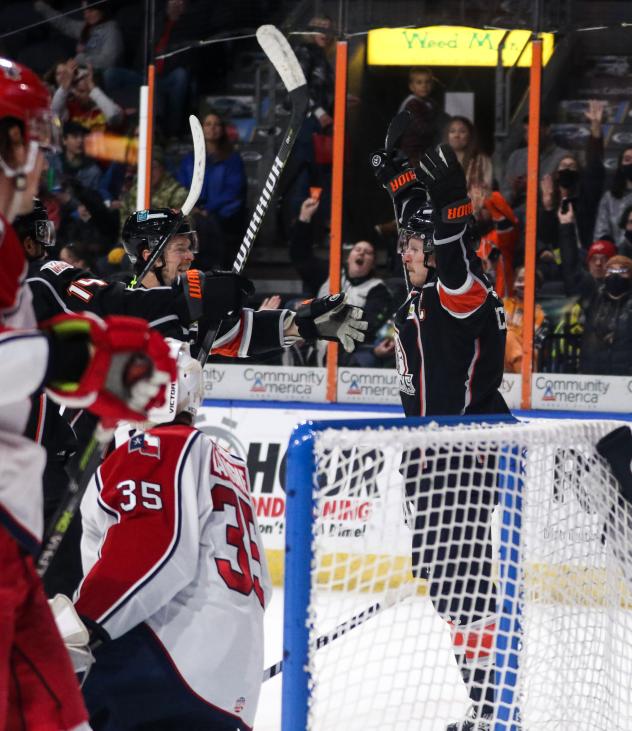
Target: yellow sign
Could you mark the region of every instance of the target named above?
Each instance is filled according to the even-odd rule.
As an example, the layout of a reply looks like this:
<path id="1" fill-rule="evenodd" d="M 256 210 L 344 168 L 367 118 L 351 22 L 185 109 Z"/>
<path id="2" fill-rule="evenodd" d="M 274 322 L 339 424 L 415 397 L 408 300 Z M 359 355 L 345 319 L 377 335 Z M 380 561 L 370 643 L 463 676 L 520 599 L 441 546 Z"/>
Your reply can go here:
<path id="1" fill-rule="evenodd" d="M 422 28 L 388 28 L 372 30 L 368 35 L 368 65 L 439 66 L 497 66 L 498 47 L 506 31 L 454 26 L 431 26 Z M 507 35 L 502 54 L 503 66 L 513 66 L 524 47 L 528 43 L 517 65 L 525 68 L 531 65 L 531 30 L 513 30 Z M 547 63 L 553 53 L 554 37 L 552 33 L 542 33 L 543 49 L 543 65 Z"/>

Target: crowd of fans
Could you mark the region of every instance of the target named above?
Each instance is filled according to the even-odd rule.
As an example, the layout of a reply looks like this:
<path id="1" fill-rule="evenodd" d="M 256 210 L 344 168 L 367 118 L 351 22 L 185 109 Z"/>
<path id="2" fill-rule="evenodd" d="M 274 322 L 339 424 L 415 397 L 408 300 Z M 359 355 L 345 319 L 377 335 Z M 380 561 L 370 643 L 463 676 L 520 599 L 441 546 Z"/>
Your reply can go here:
<path id="1" fill-rule="evenodd" d="M 550 372 L 632 375 L 632 147 L 623 150 L 609 185 L 606 176 L 602 127 L 605 103 L 592 99 L 584 112 L 591 132 L 582 152 L 560 148 L 551 135 L 551 119 L 541 118 L 540 167 L 537 236 L 535 367 Z M 108 13 L 108 3 L 83 9 L 83 19 L 64 16 L 42 0 L 33 6 L 74 48 L 63 57 L 53 59 L 44 77 L 53 91 L 53 109 L 62 122 L 61 152 L 50 155 L 39 194 L 57 231 L 57 255 L 102 277 L 125 277 L 130 268 L 120 243 L 121 226 L 136 207 L 137 90 L 142 80 L 140 49 L 127 48 L 119 25 Z M 437 96 L 435 72 L 428 68 L 411 68 L 408 77 L 408 92 L 398 110 L 409 110 L 412 120 L 399 145 L 412 162 L 428 147 L 442 141 L 452 146 L 465 171 L 475 216 L 472 226 L 486 272 L 506 307 L 509 333 L 505 366 L 507 372 L 519 372 L 522 364 L 522 308 L 527 157 L 526 141 L 508 157 L 502 170 L 493 170 L 491 158 L 480 149 L 475 123 L 464 116 L 447 117 Z M 327 245 L 331 166 L 330 148 L 333 119 L 333 25 L 328 18 L 315 18 L 295 46 L 310 89 L 310 113 L 301 131 L 283 182 L 287 229 L 283 230 L 292 267 L 301 281 L 304 295 L 328 292 L 326 257 L 320 258 L 313 248 Z M 202 269 L 230 268 L 247 222 L 245 167 L 222 116 L 210 108 L 202 119 L 207 158 L 203 191 L 191 217 L 201 245 L 195 265 Z M 375 222 L 376 239 L 348 244 L 341 284 L 352 302 L 366 308 L 370 325 L 367 342 L 342 364 L 390 368 L 394 361 L 391 316 L 404 295 L 399 269 L 377 274 L 378 247 L 394 247 L 395 221 Z M 157 62 L 157 131 L 151 170 L 151 206 L 179 209 L 184 200 L 192 178 L 193 153 L 167 154 L 171 142 L 186 135 L 185 122 L 194 81 L 177 56 Z M 164 0 L 156 19 L 156 54 L 197 36 L 186 0 Z M 321 364 L 325 353 L 296 349 L 294 363 Z"/>

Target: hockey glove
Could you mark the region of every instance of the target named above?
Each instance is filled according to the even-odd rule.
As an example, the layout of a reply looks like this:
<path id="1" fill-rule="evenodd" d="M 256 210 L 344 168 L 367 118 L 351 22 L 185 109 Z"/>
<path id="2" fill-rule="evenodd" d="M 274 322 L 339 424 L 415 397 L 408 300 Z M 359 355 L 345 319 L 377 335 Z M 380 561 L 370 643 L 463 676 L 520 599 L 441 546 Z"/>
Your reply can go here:
<path id="1" fill-rule="evenodd" d="M 427 188 L 432 203 L 440 220 L 444 223 L 464 225 L 472 214 L 472 205 L 467 193 L 467 185 L 464 171 L 451 147 L 446 143 L 426 152 L 420 159 L 417 170 L 417 176 Z"/>
<path id="2" fill-rule="evenodd" d="M 237 315 L 246 304 L 249 297 L 255 293 L 255 288 L 252 282 L 244 276 L 227 271 L 212 270 L 205 273 L 203 291 L 203 316 L 209 322 L 218 322 L 229 317 Z"/>
<path id="3" fill-rule="evenodd" d="M 295 321 L 300 336 L 305 340 L 321 339 L 340 342 L 347 353 L 353 352 L 357 344 L 364 341 L 368 323 L 362 319 L 364 311 L 358 307 L 346 305 L 346 294 L 341 293 L 312 300 L 300 306 L 297 311 Z"/>
<path id="4" fill-rule="evenodd" d="M 48 602 L 59 632 L 64 643 L 69 653 L 71 662 L 76 674 L 84 673 L 84 680 L 95 660 L 90 647 L 90 633 L 80 618 L 71 600 L 63 594 L 58 594 Z"/>
<path id="5" fill-rule="evenodd" d="M 401 198 L 407 190 L 416 184 L 419 185 L 415 172 L 410 166 L 406 157 L 396 150 L 390 151 L 380 149 L 371 154 L 370 163 L 376 178 L 395 200 Z"/>
<path id="6" fill-rule="evenodd" d="M 165 398 L 165 384 L 176 379 L 176 364 L 169 354 L 169 347 L 160 334 L 150 329 L 148 323 L 142 319 L 123 316 L 111 316 L 103 320 L 93 315 L 60 315 L 40 325 L 50 341 L 49 369 L 46 379 L 47 391 L 54 401 L 76 408 L 86 408 L 101 418 L 104 426 L 112 426 L 120 419 L 135 421 L 143 420 L 149 408 L 162 405 Z"/>

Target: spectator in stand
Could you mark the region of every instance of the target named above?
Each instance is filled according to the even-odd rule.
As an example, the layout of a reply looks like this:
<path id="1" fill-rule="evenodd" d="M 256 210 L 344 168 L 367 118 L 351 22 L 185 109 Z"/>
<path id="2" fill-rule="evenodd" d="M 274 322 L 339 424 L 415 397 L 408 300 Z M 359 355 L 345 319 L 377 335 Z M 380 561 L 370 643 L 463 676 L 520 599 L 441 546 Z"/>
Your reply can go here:
<path id="1" fill-rule="evenodd" d="M 153 151 L 151 170 L 151 208 L 168 208 L 179 210 L 186 199 L 188 191 L 180 185 L 176 179 L 166 171 L 164 151 L 156 146 Z M 136 202 L 137 192 L 137 181 L 135 181 L 124 196 L 120 210 L 120 221 L 123 225 L 131 213 L 137 210 Z"/>
<path id="2" fill-rule="evenodd" d="M 207 155 L 204 182 L 194 215 L 200 246 L 196 261 L 199 268 L 208 269 L 215 267 L 231 268 L 243 232 L 246 194 L 246 177 L 244 165 L 239 153 L 235 151 L 228 137 L 224 121 L 215 111 L 206 114 L 203 120 L 203 129 Z M 194 156 L 192 151 L 182 159 L 176 178 L 188 191 L 192 180 L 194 164 Z"/>
<path id="3" fill-rule="evenodd" d="M 582 310 L 584 319 L 584 329 L 581 341 L 580 362 L 580 373 L 594 375 L 632 375 L 632 259 L 625 256 L 617 255 L 608 260 L 602 285 L 595 288 L 592 298 Z"/>
<path id="4" fill-rule="evenodd" d="M 63 121 L 72 121 L 81 125 L 90 132 L 101 131 L 118 125 L 123 120 L 123 110 L 94 83 L 92 66 L 80 66 L 75 59 L 71 59 L 66 63 L 58 63 L 55 69 L 55 78 L 57 85 L 52 101 L 52 110 Z"/>
<path id="5" fill-rule="evenodd" d="M 36 0 L 34 6 L 37 11 L 50 20 L 51 24 L 62 33 L 77 40 L 75 60 L 80 65 L 91 65 L 93 69 L 100 71 L 113 67 L 119 62 L 123 51 L 123 43 L 120 31 L 115 21 L 108 18 L 108 11 L 106 6 L 102 4 L 87 8 L 88 2 L 82 2 L 84 20 L 82 21 L 63 15 L 58 11 L 42 0 Z"/>
<path id="6" fill-rule="evenodd" d="M 83 186 L 76 180 L 67 179 L 61 190 L 55 192 L 54 196 L 60 207 L 60 222 L 57 231 L 57 239 L 62 245 L 72 242 L 78 255 L 91 261 L 95 261 L 100 257 L 105 256 L 118 239 L 118 214 L 105 206 L 98 192 Z"/>
<path id="7" fill-rule="evenodd" d="M 507 327 L 507 336 L 505 354 L 504 371 L 511 373 L 521 373 L 523 354 L 522 340 L 523 334 L 525 267 L 519 267 L 515 273 L 513 296 L 504 298 L 503 302 Z M 535 311 L 534 357 L 537 368 L 537 361 L 539 353 L 549 329 L 548 322 L 540 305 L 536 303 Z M 542 283 L 542 276 L 536 269 L 536 293 Z"/>
<path id="8" fill-rule="evenodd" d="M 526 193 L 527 149 L 528 124 L 529 119 L 527 114 L 523 119 L 524 145 L 511 153 L 506 163 L 503 181 L 501 187 L 501 192 L 504 197 L 515 210 L 520 206 L 524 206 Z M 543 115 L 540 124 L 540 148 L 539 169 L 540 175 L 552 174 L 556 169 L 561 159 L 568 154 L 568 151 L 556 145 L 551 135 L 551 121 Z"/>
<path id="9" fill-rule="evenodd" d="M 68 121 L 63 124 L 62 139 L 62 151 L 54 155 L 50 160 L 50 166 L 54 180 L 51 190 L 63 188 L 67 181 L 76 181 L 85 188 L 98 191 L 101 181 L 102 172 L 95 160 L 85 155 L 85 138 L 88 133 L 87 128 L 74 121 Z"/>
<path id="10" fill-rule="evenodd" d="M 628 205 L 624 210 L 619 223 L 619 227 L 623 232 L 624 239 L 618 248 L 618 253 L 632 258 L 632 205 Z"/>
<path id="11" fill-rule="evenodd" d="M 592 306 L 597 293 L 603 285 L 607 264 L 617 253 L 616 245 L 610 240 L 597 240 L 592 243 L 586 256 L 586 268 L 581 264 L 573 206 L 570 204 L 566 212 L 558 211 L 561 260 L 564 283 L 565 294 L 576 298 L 563 310 L 554 331 L 555 336 L 552 353 L 552 370 L 556 372 L 573 373 L 578 372 L 580 367 L 580 351 L 586 315 Z"/>
<path id="12" fill-rule="evenodd" d="M 559 249 L 558 210 L 561 204 L 564 211 L 568 209 L 568 204 L 572 202 L 579 238 L 579 243 L 586 252 L 593 241 L 593 234 L 599 199 L 603 191 L 604 179 L 602 121 L 605 102 L 590 100 L 585 116 L 590 122 L 590 133 L 585 150 L 586 163 L 583 168 L 575 154 L 567 153 L 560 159 L 554 172 L 542 176 L 540 185 L 541 199 L 538 224 L 538 248 L 540 253 L 546 251 L 555 253 Z M 554 254 L 559 261 L 559 253 Z"/>
<path id="13" fill-rule="evenodd" d="M 340 291 L 347 293 L 347 302 L 363 309 L 364 319 L 368 321 L 368 328 L 364 342 L 371 343 L 375 340 L 377 333 L 392 314 L 393 310 L 392 296 L 383 280 L 376 276 L 375 251 L 374 247 L 369 241 L 359 241 L 352 246 L 347 256 L 341 277 Z M 330 292 L 329 277 L 329 266 L 327 262 L 314 256 L 312 249 L 311 221 L 319 205 L 319 201 L 308 197 L 302 204 L 299 217 L 293 229 L 290 244 L 290 259 L 301 275 L 306 291 L 319 297 L 327 296 Z M 372 353 L 373 345 L 361 345 L 351 357 L 340 352 L 340 361 L 342 365 L 360 365 L 369 367 L 377 364 Z M 318 353 L 318 360 L 321 365 L 324 360 L 326 349 L 319 344 Z"/>
<path id="14" fill-rule="evenodd" d="M 468 193 L 472 202 L 473 212 L 476 222 L 476 233 L 480 240 L 477 254 L 483 262 L 484 271 L 493 284 L 495 290 L 500 297 L 508 297 L 513 290 L 513 278 L 515 250 L 519 239 L 520 226 L 518 220 L 510 206 L 499 191 L 493 191 L 481 185 L 476 184 L 469 187 Z"/>
<path id="15" fill-rule="evenodd" d="M 475 184 L 491 190 L 492 188 L 493 171 L 491 158 L 479 150 L 476 129 L 470 120 L 462 116 L 453 116 L 449 120 L 445 130 L 445 141 L 454 151 L 465 171 L 468 188 Z"/>
<path id="16" fill-rule="evenodd" d="M 409 158 L 411 164 L 418 162 L 420 157 L 428 148 L 432 147 L 440 141 L 440 132 L 447 118 L 440 108 L 439 104 L 432 95 L 435 87 L 435 78 L 431 69 L 423 67 L 414 67 L 409 70 L 408 81 L 408 86 L 410 93 L 400 105 L 398 112 L 406 110 L 411 114 L 412 120 L 408 128 L 402 137 L 400 144 L 401 151 Z"/>
<path id="17" fill-rule="evenodd" d="M 183 67 L 180 55 L 174 58 L 157 59 L 155 63 L 156 79 L 156 116 L 166 137 L 177 140 L 183 131 L 191 79 L 189 65 Z M 156 56 L 170 51 L 188 41 L 200 39 L 196 25 L 196 17 L 190 13 L 188 0 L 166 0 L 155 18 L 155 39 L 154 53 Z M 104 82 L 107 93 L 116 96 L 126 90 L 139 88 L 143 81 L 143 69 L 144 61 L 142 44 L 138 44 L 136 56 L 133 69 L 118 67 L 109 69 L 104 75 Z"/>
<path id="18" fill-rule="evenodd" d="M 310 188 L 316 186 L 322 189 L 323 208 L 319 215 L 321 227 L 325 227 L 330 206 L 334 88 L 334 72 L 330 59 L 335 51 L 333 21 L 326 15 L 311 18 L 308 25 L 308 32 L 302 35 L 294 50 L 305 76 L 309 95 L 309 112 L 302 125 L 281 182 L 279 195 L 286 202 L 281 211 L 286 232 L 290 229 Z"/>
<path id="19" fill-rule="evenodd" d="M 620 227 L 621 218 L 625 209 L 632 204 L 632 146 L 623 150 L 619 158 L 618 165 L 610 189 L 604 193 L 599 203 L 594 233 L 594 239 L 609 237 L 618 245 L 622 244 L 625 240 L 625 230 Z"/>
<path id="20" fill-rule="evenodd" d="M 595 240 L 589 247 L 585 257 L 586 269 L 582 266 L 580 258 L 581 252 L 577 237 L 577 229 L 573 204 L 571 203 L 566 211 L 560 206 L 557 213 L 559 225 L 559 240 L 561 259 L 561 265 L 566 296 L 579 296 L 580 300 L 584 307 L 593 296 L 595 291 L 603 282 L 605 275 L 607 262 L 617 254 L 617 248 L 611 240 L 605 239 Z"/>

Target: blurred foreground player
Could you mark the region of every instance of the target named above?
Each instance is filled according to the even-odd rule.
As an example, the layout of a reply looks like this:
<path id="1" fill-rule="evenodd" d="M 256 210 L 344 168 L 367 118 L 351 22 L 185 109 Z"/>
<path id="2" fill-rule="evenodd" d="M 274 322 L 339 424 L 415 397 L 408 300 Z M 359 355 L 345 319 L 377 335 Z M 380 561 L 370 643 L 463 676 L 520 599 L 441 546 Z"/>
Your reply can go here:
<path id="1" fill-rule="evenodd" d="M 152 415 L 152 421 L 171 419 L 131 438 L 112 453 L 95 474 L 82 502 L 83 533 L 82 554 L 85 576 L 75 600 L 75 608 L 91 632 L 92 641 L 103 641 L 94 651 L 95 663 L 83 688 L 94 731 L 154 730 L 159 731 L 229 731 L 252 729 L 263 672 L 263 615 L 269 596 L 270 586 L 263 546 L 260 541 L 246 465 L 191 425 L 204 392 L 201 365 L 188 354 L 188 346 L 173 342 L 179 351 L 178 378 L 172 393 L 177 404 L 175 419 L 166 409 Z"/>
<path id="2" fill-rule="evenodd" d="M 166 343 L 141 321 L 124 318 L 108 323 L 95 318 L 61 316 L 37 331 L 28 288 L 24 285 L 27 264 L 11 222 L 18 214 L 29 213 L 43 165 L 42 147 L 52 144 L 53 130 L 47 89 L 29 69 L 0 57 L 0 407 L 0 662 L 0 728 L 9 730 L 72 731 L 88 729 L 87 716 L 70 660 L 58 633 L 34 567 L 33 556 L 37 554 L 42 533 L 42 498 L 41 477 L 45 455 L 41 447 L 23 435 L 29 410 L 29 395 L 44 385 L 56 399 L 80 403 L 102 417 L 141 418 L 147 407 L 164 402 L 164 384 L 175 371 Z M 140 358 L 146 367 L 138 380 L 126 378 Z"/>
<path id="3" fill-rule="evenodd" d="M 409 296 L 395 316 L 396 357 L 401 399 L 406 416 L 509 413 L 499 389 L 502 379 L 506 327 L 502 303 L 483 273 L 468 226 L 472 207 L 467 195 L 464 171 L 450 147 L 445 144 L 425 153 L 414 171 L 398 154 L 379 150 L 370 159 L 376 176 L 394 198 L 400 231 L 399 246 L 410 287 Z M 430 451 L 413 450 L 402 456 L 406 495 L 413 524 L 412 555 L 414 576 L 427 579 L 434 608 L 451 626 L 455 656 L 473 704 L 468 718 L 450 725 L 449 731 L 487 731 L 491 729 L 494 695 L 493 640 L 495 629 L 495 591 L 492 581 L 492 549 L 488 524 L 495 504 L 496 478 L 493 459 Z"/>

